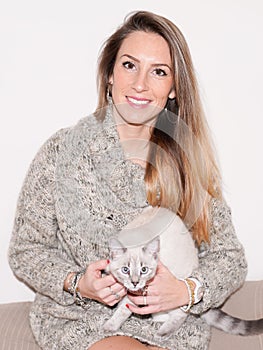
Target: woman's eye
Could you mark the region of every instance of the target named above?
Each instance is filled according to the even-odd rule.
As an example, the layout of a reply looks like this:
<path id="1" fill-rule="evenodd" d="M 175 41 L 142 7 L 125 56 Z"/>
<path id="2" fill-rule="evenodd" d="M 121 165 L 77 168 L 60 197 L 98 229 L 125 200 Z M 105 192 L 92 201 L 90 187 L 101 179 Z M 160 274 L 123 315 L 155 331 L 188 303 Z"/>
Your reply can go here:
<path id="1" fill-rule="evenodd" d="M 127 274 L 128 274 L 130 270 L 127 266 L 123 266 L 121 269 L 122 273 Z"/>
<path id="2" fill-rule="evenodd" d="M 123 63 L 123 66 L 127 69 L 131 70 L 135 68 L 135 67 L 134 63 L 130 62 L 131 61 L 127 61 Z"/>
<path id="3" fill-rule="evenodd" d="M 148 272 L 149 268 L 144 266 L 144 267 L 141 268 L 141 272 L 142 274 L 146 274 Z"/>
<path id="4" fill-rule="evenodd" d="M 156 68 L 154 71 L 154 74 L 158 76 L 167 76 L 167 73 L 165 72 L 166 71 L 160 68 Z"/>

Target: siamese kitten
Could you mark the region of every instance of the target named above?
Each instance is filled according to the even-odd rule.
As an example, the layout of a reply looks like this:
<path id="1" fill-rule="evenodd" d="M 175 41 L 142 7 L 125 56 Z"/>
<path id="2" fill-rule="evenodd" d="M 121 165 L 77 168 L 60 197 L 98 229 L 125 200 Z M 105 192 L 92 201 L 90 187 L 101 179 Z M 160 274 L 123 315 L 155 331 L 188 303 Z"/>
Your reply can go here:
<path id="1" fill-rule="evenodd" d="M 165 264 L 177 278 L 185 278 L 191 275 L 192 271 L 198 267 L 197 249 L 191 236 L 181 219 L 174 213 L 164 208 L 152 207 L 146 207 L 139 216 L 121 230 L 116 238 L 112 238 L 109 243 L 110 247 L 110 263 L 108 267 L 110 273 L 132 293 L 141 292 L 148 281 L 154 277 L 159 259 Z M 188 315 L 179 308 L 166 312 L 152 314 L 154 321 L 164 322 L 159 330 L 159 335 L 166 335 L 179 328 Z M 132 302 L 125 296 L 120 302 L 114 314 L 104 325 L 104 331 L 116 331 L 130 315 L 131 311 L 124 304 Z"/>
<path id="2" fill-rule="evenodd" d="M 110 239 L 110 257 L 111 261 L 109 265 L 108 270 L 116 279 L 125 286 L 130 293 L 142 293 L 144 288 L 148 281 L 154 277 L 159 258 L 177 278 L 185 278 L 190 276 L 193 270 L 198 267 L 198 261 L 197 250 L 191 235 L 180 218 L 174 213 L 165 208 L 147 207 L 138 217 L 122 229 L 116 238 Z M 230 334 L 249 335 L 259 334 L 263 332 L 263 320 L 247 321 L 235 318 L 228 315 L 219 309 L 212 309 L 200 316 L 209 324 Z M 182 325 L 188 315 L 179 308 L 173 310 L 152 314 L 153 321 L 163 322 L 158 332 L 158 336 L 168 336 Z M 104 325 L 104 330 L 111 332 L 117 331 L 125 321 L 131 314 L 131 311 L 124 305 L 131 302 L 126 296 L 120 302 L 114 314 Z"/>

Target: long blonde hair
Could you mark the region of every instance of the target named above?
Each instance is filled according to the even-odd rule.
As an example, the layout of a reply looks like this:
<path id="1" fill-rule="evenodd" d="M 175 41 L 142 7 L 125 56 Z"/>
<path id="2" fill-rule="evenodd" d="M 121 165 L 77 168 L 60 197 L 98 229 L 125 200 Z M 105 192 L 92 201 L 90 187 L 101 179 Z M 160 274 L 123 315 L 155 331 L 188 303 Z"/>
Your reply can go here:
<path id="1" fill-rule="evenodd" d="M 148 201 L 153 207 L 157 205 L 171 209 L 179 215 L 191 229 L 193 237 L 198 245 L 203 241 L 209 242 L 209 197 L 221 198 L 222 194 L 221 187 L 221 178 L 215 158 L 215 154 L 206 120 L 204 116 L 191 57 L 186 41 L 180 30 L 169 20 L 161 16 L 145 11 L 139 11 L 129 15 L 121 26 L 107 40 L 99 57 L 98 72 L 98 88 L 99 96 L 97 110 L 97 117 L 103 119 L 104 115 L 99 112 L 107 105 L 107 91 L 110 77 L 113 72 L 116 57 L 124 39 L 131 33 L 137 31 L 149 32 L 158 34 L 164 38 L 168 44 L 173 64 L 174 77 L 175 99 L 168 99 L 166 107 L 158 116 L 157 122 L 152 133 L 148 161 L 146 168 L 145 179 Z"/>

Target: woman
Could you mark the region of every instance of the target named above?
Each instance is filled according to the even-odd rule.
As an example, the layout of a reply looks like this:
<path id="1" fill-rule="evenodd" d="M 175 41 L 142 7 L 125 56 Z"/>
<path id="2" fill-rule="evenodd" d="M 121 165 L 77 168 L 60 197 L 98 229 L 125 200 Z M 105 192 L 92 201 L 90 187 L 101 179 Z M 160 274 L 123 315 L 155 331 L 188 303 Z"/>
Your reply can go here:
<path id="1" fill-rule="evenodd" d="M 9 253 L 10 265 L 17 276 L 37 292 L 30 315 L 31 328 L 42 349 L 161 349 L 207 349 L 211 330 L 198 315 L 212 307 L 219 307 L 229 295 L 243 283 L 246 273 L 246 264 L 243 249 L 236 237 L 232 224 L 230 211 L 222 198 L 220 179 L 200 102 L 197 85 L 189 51 L 184 38 L 176 26 L 165 18 L 145 11 L 139 11 L 129 16 L 124 23 L 106 42 L 100 56 L 98 75 L 99 99 L 97 110 L 95 114 L 80 121 L 76 126 L 59 131 L 47 141 L 37 154 L 29 170 L 19 198 L 14 230 Z M 103 324 L 114 312 L 114 307 L 128 292 L 110 275 L 101 275 L 108 263 L 108 239 L 149 205 L 169 208 L 178 214 L 188 226 L 199 250 L 199 267 L 192 275 L 190 284 L 177 279 L 160 263 L 157 274 L 148 287 L 147 305 L 142 306 L 145 302 L 145 295 L 129 296 L 132 303 L 128 305 L 133 314 L 115 334 L 104 334 Z M 139 316 L 182 307 L 190 311 L 187 319 L 179 330 L 174 332 L 169 338 L 162 339 L 156 335 L 158 325 L 152 323 L 148 317 Z"/>

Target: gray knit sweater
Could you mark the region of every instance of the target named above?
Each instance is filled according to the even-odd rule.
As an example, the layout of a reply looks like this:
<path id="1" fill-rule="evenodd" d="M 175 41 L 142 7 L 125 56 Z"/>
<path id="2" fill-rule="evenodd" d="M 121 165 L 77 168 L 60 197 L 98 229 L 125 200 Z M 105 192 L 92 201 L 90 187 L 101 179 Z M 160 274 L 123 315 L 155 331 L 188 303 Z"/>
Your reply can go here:
<path id="1" fill-rule="evenodd" d="M 144 172 L 141 167 L 125 159 L 116 129 L 109 111 L 103 123 L 98 122 L 93 115 L 83 119 L 74 127 L 60 130 L 44 144 L 31 164 L 21 191 L 18 203 L 13 234 L 9 250 L 9 259 L 10 265 L 16 275 L 37 293 L 30 315 L 30 322 L 35 337 L 41 348 L 48 350 L 86 350 L 95 342 L 106 336 L 103 332 L 102 326 L 115 310 L 90 299 L 87 310 L 75 304 L 71 295 L 62 289 L 65 278 L 69 272 L 82 270 L 92 261 L 108 257 L 107 239 L 130 221 L 147 205 L 144 182 Z M 247 267 L 242 247 L 236 237 L 232 223 L 230 210 L 224 202 L 211 199 L 211 244 L 202 244 L 199 250 L 199 269 L 192 274 L 201 281 L 205 288 L 205 293 L 202 301 L 193 307 L 183 326 L 168 339 L 159 338 L 155 333 L 160 324 L 151 322 L 151 318 L 132 315 L 115 334 L 121 334 L 135 337 L 143 342 L 173 350 L 207 349 L 210 337 L 210 329 L 197 315 L 212 307 L 219 307 L 230 294 L 243 284 Z"/>

